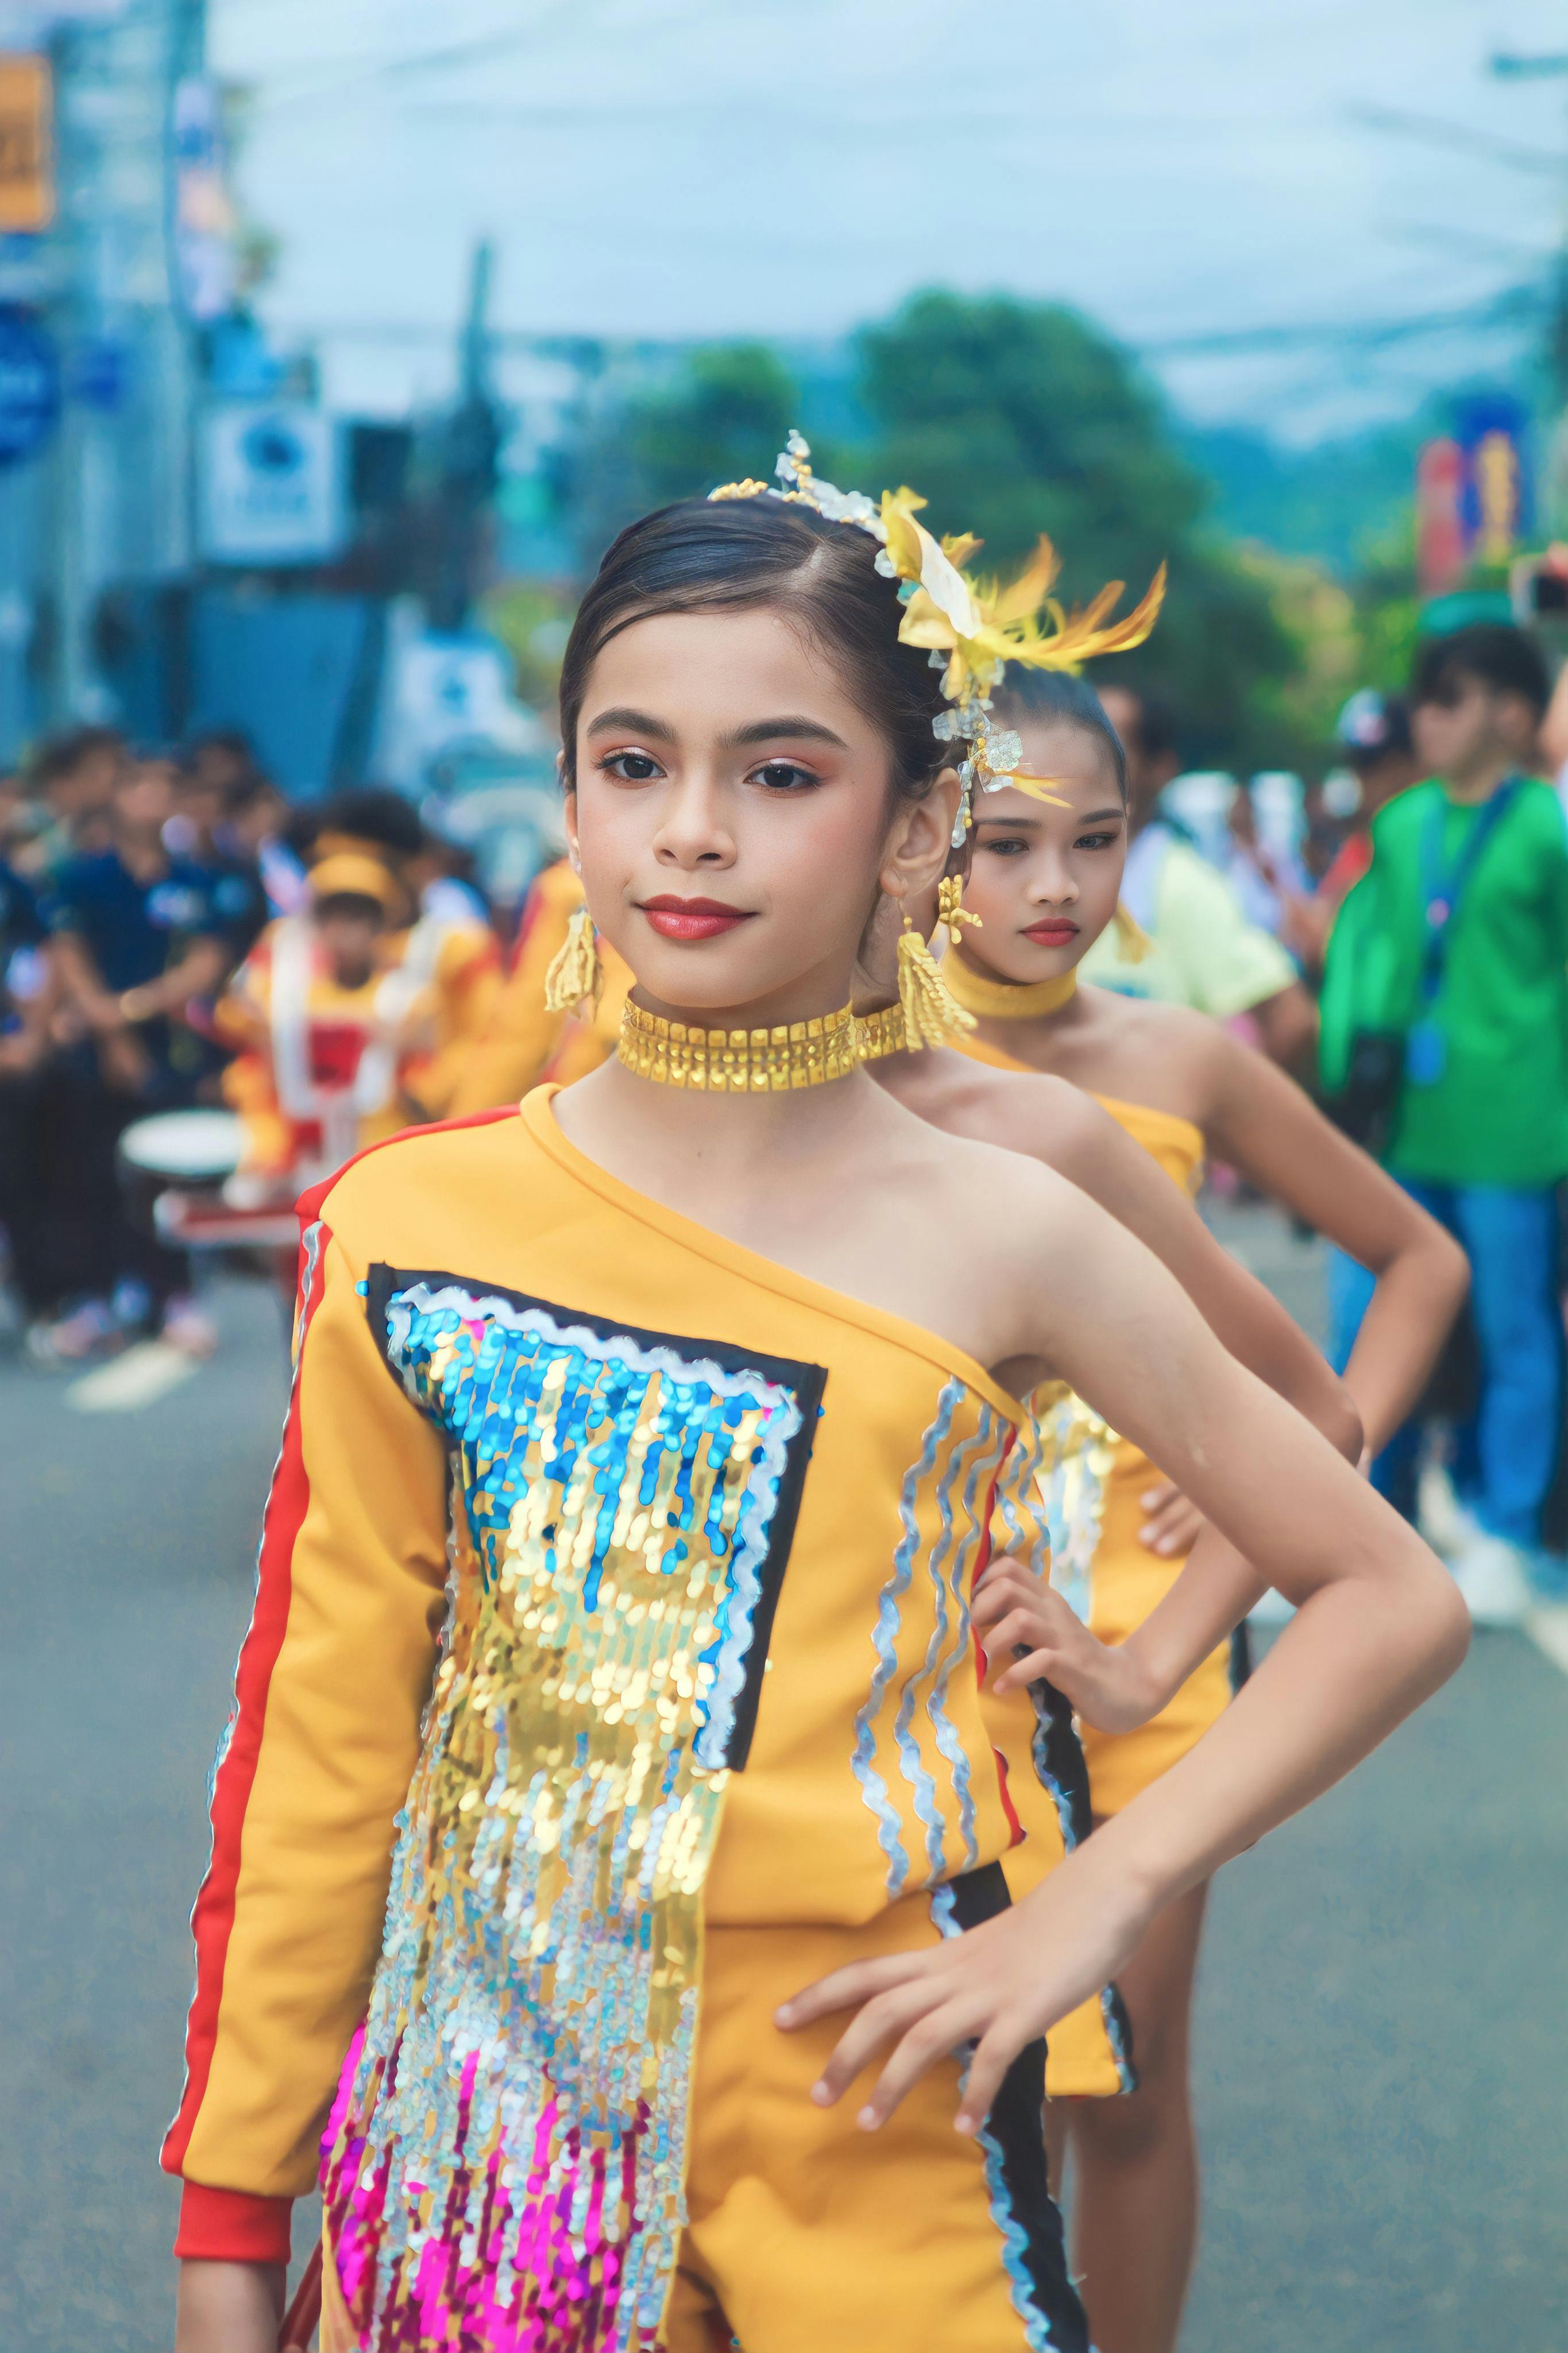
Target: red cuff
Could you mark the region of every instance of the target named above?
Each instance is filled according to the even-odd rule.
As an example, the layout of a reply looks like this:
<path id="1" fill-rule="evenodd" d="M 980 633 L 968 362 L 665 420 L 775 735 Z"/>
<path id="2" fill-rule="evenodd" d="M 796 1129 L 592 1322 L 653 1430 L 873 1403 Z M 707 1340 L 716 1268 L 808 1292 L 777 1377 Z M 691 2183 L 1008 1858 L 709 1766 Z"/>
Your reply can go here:
<path id="1" fill-rule="evenodd" d="M 184 2185 L 179 2225 L 174 2251 L 177 2258 L 287 2263 L 289 2258 L 292 2199 L 263 2196 L 186 2181 Z"/>

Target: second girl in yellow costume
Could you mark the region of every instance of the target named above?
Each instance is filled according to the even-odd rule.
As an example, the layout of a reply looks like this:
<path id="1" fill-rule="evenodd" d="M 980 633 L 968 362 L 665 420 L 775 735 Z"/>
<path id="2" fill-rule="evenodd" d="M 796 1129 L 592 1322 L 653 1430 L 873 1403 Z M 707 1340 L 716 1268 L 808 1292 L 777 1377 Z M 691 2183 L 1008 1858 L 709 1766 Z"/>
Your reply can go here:
<path id="1" fill-rule="evenodd" d="M 959 779 L 931 756 L 931 685 L 890 583 L 920 577 L 968 614 L 950 557 L 912 525 L 814 483 L 792 450 L 786 496 L 672 509 L 622 535 L 578 617 L 563 693 L 574 838 L 592 908 L 639 976 L 617 1060 L 552 1100 L 374 1148 L 307 1203 L 298 1376 L 232 1722 L 216 1773 L 185 2094 L 164 2158 L 185 2180 L 179 2353 L 262 2353 L 274 2328 L 281 2236 L 325 2117 L 326 2353 L 461 2344 L 478 2353 L 909 2352 L 1068 2353 L 1089 2343 L 1045 2190 L 1039 2115 L 1045 2029 L 1105 1980 L 1161 1905 L 1332 1779 L 1453 1666 L 1463 1645 L 1442 1571 L 1302 1421 L 1225 1356 L 1172 1282 L 1101 1212 L 1020 1157 L 953 1140 L 905 1113 L 864 1075 L 847 997 L 869 905 L 926 888 L 944 863 Z M 1242 1547 L 1265 1554 L 1304 1606 L 1253 1689 L 1196 1753 L 1012 1907 L 1000 1866 L 1017 1829 L 1008 1785 L 1030 1770 L 1035 1712 L 1023 1693 L 998 1740 L 970 1629 L 970 1596 L 1022 1423 L 1016 1391 L 1055 1372 L 1161 1450 Z"/>
<path id="2" fill-rule="evenodd" d="M 1019 774 L 978 799 L 966 906 L 979 919 L 943 966 L 952 987 L 978 1025 L 963 1048 L 1001 1071 L 1058 1073 L 1089 1091 L 1184 1190 L 1196 1189 L 1206 1146 L 1377 1273 L 1375 1316 L 1344 1377 L 1371 1450 L 1400 1423 L 1422 1388 L 1464 1292 L 1464 1261 L 1438 1227 L 1327 1122 L 1285 1076 L 1204 1016 L 1077 986 L 1077 963 L 1116 914 L 1125 838 L 1125 773 L 1119 744 L 1093 692 L 1072 677 L 1024 681 L 998 701 L 1001 712 L 1021 731 Z M 1077 2113 L 1076 2253 L 1101 2353 L 1166 2353 L 1174 2343 L 1195 2234 L 1198 2177 L 1187 2094 L 1188 2018 L 1204 1902 L 1201 1887 L 1157 1927 L 1119 1980 L 1131 2011 L 1141 2085 L 1123 2113 Z M 1105 1642 L 1142 1641 L 1165 1608 L 1188 1546 L 1192 1518 L 1141 1448 L 1079 1408 L 1079 1451 L 1062 1474 L 1073 1495 L 1052 1579 Z M 1191 1674 L 1169 1678 L 1166 1703 L 1145 1725 L 1122 1733 L 1082 1728 L 1096 1817 L 1114 1817 L 1185 1756 L 1221 1715 L 1232 1694 L 1230 1643 L 1223 1640 Z M 1236 1563 L 1235 1605 L 1215 1612 L 1220 1632 L 1267 1584 Z"/>

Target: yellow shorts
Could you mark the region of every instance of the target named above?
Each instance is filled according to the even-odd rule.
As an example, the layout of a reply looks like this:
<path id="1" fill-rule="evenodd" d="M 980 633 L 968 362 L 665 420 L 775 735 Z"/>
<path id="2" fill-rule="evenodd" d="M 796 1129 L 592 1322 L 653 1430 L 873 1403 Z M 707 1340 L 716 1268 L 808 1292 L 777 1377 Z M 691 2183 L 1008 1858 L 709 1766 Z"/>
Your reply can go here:
<path id="1" fill-rule="evenodd" d="M 855 1958 L 925 1946 L 1005 1905 L 1000 1868 L 990 1865 L 931 1897 L 903 1899 L 867 1929 L 710 1927 L 706 1933 L 700 2019 L 689 2116 L 688 2221 L 658 2353 L 1089 2353 L 1088 2328 L 1067 2272 L 1060 2221 L 1047 2196 L 1041 2122 L 1044 2047 L 1037 2043 L 1014 2064 L 984 2132 L 973 2140 L 954 2132 L 962 2063 L 948 2060 L 922 2079 L 879 2133 L 866 2135 L 854 2121 L 868 2075 L 831 2111 L 814 2107 L 808 2092 L 847 2021 L 841 2016 L 787 2036 L 773 2021 L 784 1999 Z M 330 2249 L 321 2353 L 361 2353 L 332 2286 Z"/>
<path id="2" fill-rule="evenodd" d="M 1220 1716 L 1233 1694 L 1233 1645 L 1226 1642 L 1210 1654 L 1159 1715 L 1129 1734 L 1105 1734 L 1084 1725 L 1080 1737 L 1089 1769 L 1093 1811 L 1098 1818 L 1116 1813 L 1185 1755 Z M 1185 1560 L 1160 1557 L 1142 1543 L 1138 1533 L 1146 1517 L 1142 1497 L 1162 1476 L 1135 1446 L 1118 1440 L 1115 1465 L 1105 1484 L 1101 1535 L 1092 1558 L 1090 1626 L 1102 1641 L 1119 1643 L 1143 1622 L 1173 1584 Z"/>

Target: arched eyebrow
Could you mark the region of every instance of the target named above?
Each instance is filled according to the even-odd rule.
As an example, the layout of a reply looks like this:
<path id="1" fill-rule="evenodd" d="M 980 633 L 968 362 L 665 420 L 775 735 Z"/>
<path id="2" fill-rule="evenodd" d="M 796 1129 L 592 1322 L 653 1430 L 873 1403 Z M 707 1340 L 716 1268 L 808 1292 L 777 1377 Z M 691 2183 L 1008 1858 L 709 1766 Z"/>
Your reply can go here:
<path id="1" fill-rule="evenodd" d="M 842 736 L 824 723 L 797 713 L 755 721 L 721 737 L 720 741 L 724 748 L 739 748 L 786 739 L 819 742 L 842 749 L 847 748 Z"/>
<path id="2" fill-rule="evenodd" d="M 785 740 L 818 742 L 847 750 L 844 738 L 826 723 L 797 713 L 757 720 L 720 737 L 721 748 L 734 749 Z M 668 723 L 649 713 L 624 706 L 608 708 L 589 721 L 586 731 L 591 736 L 611 732 L 626 732 L 666 742 L 674 741 L 675 731 Z"/>
<path id="3" fill-rule="evenodd" d="M 588 723 L 586 731 L 590 735 L 608 732 L 626 732 L 668 742 L 674 740 L 674 730 L 665 722 L 653 715 L 626 707 L 613 707 L 596 714 Z"/>

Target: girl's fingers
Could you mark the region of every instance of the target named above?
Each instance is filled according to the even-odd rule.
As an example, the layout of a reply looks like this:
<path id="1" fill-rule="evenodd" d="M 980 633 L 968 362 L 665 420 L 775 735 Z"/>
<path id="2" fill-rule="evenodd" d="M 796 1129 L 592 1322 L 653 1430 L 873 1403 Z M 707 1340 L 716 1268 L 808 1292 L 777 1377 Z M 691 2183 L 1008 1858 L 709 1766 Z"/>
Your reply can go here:
<path id="1" fill-rule="evenodd" d="M 940 1947 L 927 1951 L 891 1955 L 850 1965 L 822 1978 L 793 1997 L 775 2011 L 775 2023 L 784 2031 L 797 2030 L 827 2014 L 859 2005 L 907 1980 L 924 1975 L 942 1952 Z"/>
<path id="2" fill-rule="evenodd" d="M 1040 1680 L 1058 1681 L 1060 1669 L 1060 1654 L 1053 1649 L 1040 1649 L 1016 1660 L 994 1679 L 993 1689 L 998 1696 Z"/>
<path id="3" fill-rule="evenodd" d="M 882 1995 L 864 2006 L 845 2031 L 824 2066 L 810 2095 L 818 2105 L 833 2105 L 889 2042 L 895 2042 L 942 2000 L 941 1989 L 923 1979 Z"/>
<path id="4" fill-rule="evenodd" d="M 971 1611 L 973 1620 L 976 1625 L 988 1626 L 1007 1609 L 1025 1602 L 1039 1593 L 1042 1588 L 1038 1580 L 1026 1580 L 1015 1573 L 984 1583 L 977 1589 Z"/>
<path id="5" fill-rule="evenodd" d="M 971 2060 L 955 2122 L 958 2130 L 972 2135 L 979 2131 L 997 2097 L 1009 2067 L 1030 2038 L 1027 2027 L 1005 2016 L 997 2018 L 981 2039 Z"/>
<path id="6" fill-rule="evenodd" d="M 954 1997 L 920 2017 L 903 2034 L 857 2119 L 867 2129 L 874 2129 L 887 2121 L 911 2088 L 933 2066 L 954 2056 L 972 2039 L 980 2021 L 974 2015 L 976 2002 L 973 1992 L 964 1999 Z"/>
<path id="7" fill-rule="evenodd" d="M 1030 1647 L 1039 1642 L 1043 1630 L 1037 1613 L 1020 1608 L 1013 1610 L 994 1627 L 987 1630 L 985 1647 L 989 1657 L 1004 1663 L 1013 1649 Z"/>

